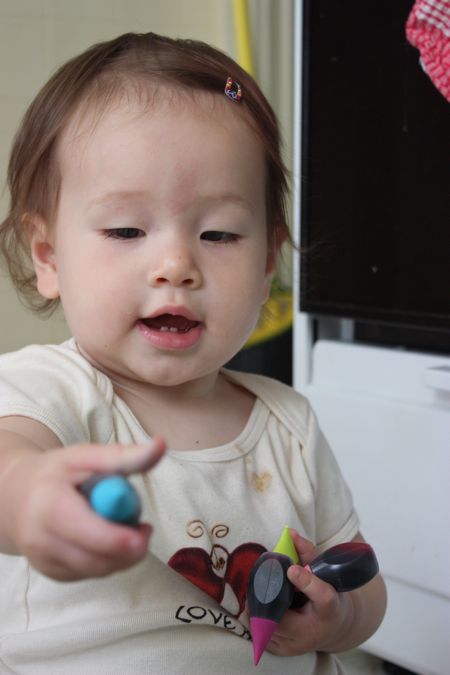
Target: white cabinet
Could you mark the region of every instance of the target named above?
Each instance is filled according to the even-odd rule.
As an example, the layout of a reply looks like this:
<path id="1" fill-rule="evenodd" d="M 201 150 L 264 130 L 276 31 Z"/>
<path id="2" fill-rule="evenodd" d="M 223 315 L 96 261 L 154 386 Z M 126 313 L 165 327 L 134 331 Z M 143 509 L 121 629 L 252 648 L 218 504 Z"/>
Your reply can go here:
<path id="1" fill-rule="evenodd" d="M 389 603 L 386 618 L 380 629 L 365 646 L 367 650 L 424 675 L 447 675 L 450 671 L 450 536 L 450 369 L 450 358 L 334 341 L 320 340 L 310 346 L 310 381 L 297 387 L 310 399 L 354 495 L 363 533 L 375 549 L 388 587 Z M 303 352 L 306 345 L 296 344 L 296 353 Z"/>
<path id="2" fill-rule="evenodd" d="M 354 323 L 350 320 L 320 316 L 314 317 L 296 310 L 294 325 L 294 387 L 309 398 L 353 493 L 364 536 L 375 548 L 388 589 L 388 610 L 382 626 L 364 646 L 368 651 L 422 675 L 450 675 L 450 344 L 446 355 L 441 356 L 393 348 L 363 345 L 354 339 Z M 300 243 L 302 188 L 304 181 L 301 158 L 302 80 L 302 0 L 295 0 L 296 11 L 295 98 L 297 123 L 295 130 L 294 203 L 295 240 Z M 300 262 L 297 254 L 294 267 L 294 305 L 299 307 Z"/>

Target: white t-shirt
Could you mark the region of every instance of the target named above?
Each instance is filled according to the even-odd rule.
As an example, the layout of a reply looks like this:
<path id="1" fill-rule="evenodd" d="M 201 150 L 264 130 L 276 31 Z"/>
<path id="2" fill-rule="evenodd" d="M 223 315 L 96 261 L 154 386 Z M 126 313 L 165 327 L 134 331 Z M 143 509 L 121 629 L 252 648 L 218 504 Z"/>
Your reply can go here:
<path id="1" fill-rule="evenodd" d="M 354 537 L 359 528 L 351 496 L 306 399 L 285 385 L 261 376 L 224 371 L 225 376 L 258 396 L 245 428 L 234 441 L 211 449 L 168 452 L 161 462 L 147 474 L 131 478 L 143 501 L 143 519 L 155 526 L 147 559 L 128 570 L 99 579 L 65 583 L 54 581 L 36 572 L 23 557 L 0 555 L 0 672 L 28 675 L 145 675 L 235 674 L 253 671 L 252 653 L 245 602 L 247 574 L 262 551 L 272 549 L 287 524 L 324 549 Z M 47 425 L 65 446 L 83 442 L 112 443 L 147 442 L 148 436 L 124 401 L 114 391 L 110 380 L 81 357 L 72 339 L 62 345 L 32 346 L 0 357 L 0 416 L 23 415 Z M 342 672 L 334 656 L 314 653 L 285 659 L 265 652 L 258 667 L 258 674 L 335 675 Z"/>

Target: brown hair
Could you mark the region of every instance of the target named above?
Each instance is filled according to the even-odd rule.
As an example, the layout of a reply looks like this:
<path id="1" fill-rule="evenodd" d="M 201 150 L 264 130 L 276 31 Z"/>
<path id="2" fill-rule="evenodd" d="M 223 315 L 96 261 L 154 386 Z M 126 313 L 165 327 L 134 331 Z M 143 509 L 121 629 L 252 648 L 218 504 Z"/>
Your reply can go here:
<path id="1" fill-rule="evenodd" d="M 243 94 L 240 103 L 229 102 L 240 107 L 263 145 L 266 161 L 266 202 L 269 244 L 270 251 L 277 252 L 282 242 L 290 237 L 286 216 L 287 173 L 281 157 L 279 130 L 275 114 L 255 81 L 227 55 L 202 42 L 164 37 L 152 33 L 142 34 L 127 33 L 109 41 L 94 45 L 62 66 L 39 92 L 29 107 L 16 134 L 8 169 L 8 184 L 10 191 L 10 208 L 8 216 L 0 226 L 0 250 L 16 288 L 30 307 L 38 311 L 54 309 L 59 300 L 46 300 L 38 294 L 24 221 L 27 213 L 39 214 L 48 220 L 55 214 L 61 181 L 57 159 L 57 144 L 69 121 L 83 102 L 90 98 L 103 100 L 119 89 L 124 89 L 130 81 L 147 81 L 151 79 L 192 92 L 204 91 L 223 95 L 228 76 L 241 85 Z"/>

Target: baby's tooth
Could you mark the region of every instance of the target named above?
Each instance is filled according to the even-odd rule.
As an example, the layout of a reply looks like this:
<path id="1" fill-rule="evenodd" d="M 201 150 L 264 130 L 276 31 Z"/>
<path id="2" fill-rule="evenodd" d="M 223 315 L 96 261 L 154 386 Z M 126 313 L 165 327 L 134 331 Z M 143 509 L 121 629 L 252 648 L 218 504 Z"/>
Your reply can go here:
<path id="1" fill-rule="evenodd" d="M 175 333 L 179 332 L 177 331 L 179 330 L 175 327 L 171 327 L 169 328 L 170 332 Z"/>
<path id="2" fill-rule="evenodd" d="M 160 328 L 160 332 L 168 332 L 169 330 L 170 329 L 166 326 L 161 326 Z"/>

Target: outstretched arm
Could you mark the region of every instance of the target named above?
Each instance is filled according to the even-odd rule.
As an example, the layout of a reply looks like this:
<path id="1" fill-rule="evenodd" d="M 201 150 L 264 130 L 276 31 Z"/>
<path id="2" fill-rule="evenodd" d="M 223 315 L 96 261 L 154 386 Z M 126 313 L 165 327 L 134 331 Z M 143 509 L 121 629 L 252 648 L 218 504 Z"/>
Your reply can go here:
<path id="1" fill-rule="evenodd" d="M 126 568 L 138 562 L 146 555 L 151 528 L 147 523 L 132 528 L 107 521 L 94 513 L 77 487 L 95 473 L 108 473 L 119 472 L 125 475 L 146 471 L 159 461 L 165 450 L 163 440 L 156 440 L 147 446 L 136 446 L 85 444 L 62 448 L 56 436 L 43 425 L 26 418 L 12 417 L 0 419 L 0 552 L 23 555 L 29 559 L 31 565 L 44 574 L 59 580 L 71 580 L 101 576 Z"/>

